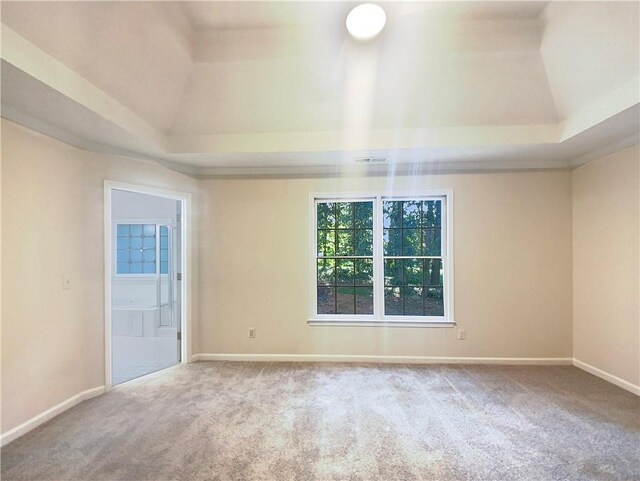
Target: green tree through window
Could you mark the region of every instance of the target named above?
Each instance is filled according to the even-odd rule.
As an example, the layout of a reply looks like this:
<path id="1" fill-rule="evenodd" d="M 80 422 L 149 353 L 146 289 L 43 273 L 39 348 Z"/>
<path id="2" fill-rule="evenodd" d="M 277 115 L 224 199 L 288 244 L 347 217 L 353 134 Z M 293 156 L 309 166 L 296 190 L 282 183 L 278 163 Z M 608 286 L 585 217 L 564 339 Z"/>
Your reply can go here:
<path id="1" fill-rule="evenodd" d="M 384 305 L 385 315 L 404 316 L 444 316 L 443 290 L 442 237 L 441 213 L 442 208 L 440 200 L 384 200 L 383 205 L 384 295 Z"/>
<path id="2" fill-rule="evenodd" d="M 317 314 L 373 314 L 373 202 L 369 201 L 360 202 L 317 202 Z"/>
<path id="3" fill-rule="evenodd" d="M 377 320 L 383 314 L 386 318 L 419 317 L 437 318 L 445 316 L 446 267 L 444 250 L 447 227 L 443 223 L 446 196 L 436 197 L 400 199 L 378 197 L 360 200 L 315 200 L 316 228 L 316 315 L 374 315 Z M 375 314 L 375 304 L 382 312 Z"/>

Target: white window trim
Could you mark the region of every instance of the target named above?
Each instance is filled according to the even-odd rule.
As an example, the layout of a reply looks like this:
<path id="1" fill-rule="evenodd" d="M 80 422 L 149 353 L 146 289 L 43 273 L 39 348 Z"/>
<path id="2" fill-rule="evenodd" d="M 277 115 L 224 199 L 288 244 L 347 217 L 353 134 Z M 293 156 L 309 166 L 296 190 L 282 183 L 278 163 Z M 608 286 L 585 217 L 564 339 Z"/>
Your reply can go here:
<path id="1" fill-rule="evenodd" d="M 453 190 L 429 190 L 425 191 L 408 191 L 386 193 L 376 192 L 346 193 L 310 193 L 309 198 L 309 224 L 310 228 L 309 243 L 309 305 L 308 324 L 314 326 L 355 326 L 378 327 L 452 327 L 456 325 L 454 314 L 454 267 Z M 384 316 L 384 289 L 379 286 L 384 285 L 382 227 L 382 201 L 386 199 L 401 200 L 428 199 L 432 197 L 445 198 L 445 212 L 446 224 L 442 226 L 446 241 L 443 245 L 444 291 L 444 316 Z M 329 200 L 352 201 L 374 200 L 373 236 L 374 261 L 374 315 L 351 315 L 317 314 L 317 283 L 316 262 L 317 250 L 316 230 L 317 226 L 316 203 Z"/>

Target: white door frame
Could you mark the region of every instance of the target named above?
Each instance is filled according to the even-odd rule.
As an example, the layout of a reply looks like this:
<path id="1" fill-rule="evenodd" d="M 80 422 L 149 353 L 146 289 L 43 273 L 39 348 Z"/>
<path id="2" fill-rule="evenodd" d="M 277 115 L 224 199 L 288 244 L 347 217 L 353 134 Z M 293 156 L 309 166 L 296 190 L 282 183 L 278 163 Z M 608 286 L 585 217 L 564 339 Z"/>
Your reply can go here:
<path id="1" fill-rule="evenodd" d="M 104 180 L 104 282 L 105 296 L 104 301 L 105 309 L 104 313 L 105 325 L 105 389 L 109 390 L 112 386 L 112 297 L 111 286 L 113 264 L 112 259 L 112 218 L 111 203 L 113 190 L 120 190 L 157 196 L 181 201 L 181 256 L 182 262 L 181 303 L 181 314 L 180 318 L 181 326 L 181 363 L 187 363 L 191 361 L 192 354 L 191 343 L 192 299 L 192 282 L 190 273 L 192 272 L 192 238 L 191 205 L 192 197 L 190 193 L 180 192 L 153 187 L 115 181 Z"/>

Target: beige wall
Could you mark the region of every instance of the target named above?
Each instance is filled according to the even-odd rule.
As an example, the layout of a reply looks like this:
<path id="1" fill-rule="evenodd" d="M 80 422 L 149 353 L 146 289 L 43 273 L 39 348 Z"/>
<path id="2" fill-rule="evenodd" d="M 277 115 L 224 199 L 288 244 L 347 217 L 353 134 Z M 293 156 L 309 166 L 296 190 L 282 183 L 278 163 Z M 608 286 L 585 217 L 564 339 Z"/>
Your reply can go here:
<path id="1" fill-rule="evenodd" d="M 194 300 L 193 352 L 205 353 L 240 353 L 503 357 L 573 357 L 573 348 L 577 358 L 638 385 L 638 291 L 639 239 L 638 146 L 568 172 L 475 173 L 450 175 L 307 179 L 213 179 L 198 181 L 150 163 L 82 151 L 4 120 L 2 124 L 2 278 L 2 432 L 7 430 L 80 392 L 104 384 L 103 265 L 103 179 L 111 179 L 195 193 L 199 249 L 195 245 Z M 455 309 L 458 328 L 308 327 L 309 192 L 362 191 L 399 192 L 430 189 L 453 189 L 455 204 Z M 73 289 L 62 291 L 62 276 L 70 276 Z M 457 341 L 457 328 L 467 329 L 467 341 Z M 257 339 L 247 339 L 247 327 L 257 328 Z"/>
<path id="2" fill-rule="evenodd" d="M 636 385 L 640 385 L 640 312 L 639 308 L 640 288 L 639 277 L 640 257 L 640 149 L 637 145 L 579 167 L 573 173 L 573 249 L 574 355 L 576 359 Z"/>
<path id="3" fill-rule="evenodd" d="M 200 290 L 201 294 L 199 353 L 246 353 L 512 357 L 572 357 L 571 173 L 566 171 L 549 172 L 464 174 L 390 178 L 276 179 L 210 179 L 201 182 L 203 205 L 202 210 Z M 460 328 L 466 329 L 467 341 L 457 341 L 457 328 L 308 327 L 309 192 L 386 190 L 390 192 L 430 188 L 453 188 L 455 205 L 455 314 Z M 256 339 L 247 339 L 247 327 L 256 327 Z"/>
<path id="4" fill-rule="evenodd" d="M 109 179 L 197 193 L 197 182 L 193 179 L 150 163 L 134 162 L 129 159 L 82 151 L 2 119 L 2 229 L 5 234 L 2 245 L 2 426 L 4 432 L 86 389 L 104 385 L 104 327 L 103 180 Z M 62 277 L 70 276 L 72 289 L 62 291 Z"/>

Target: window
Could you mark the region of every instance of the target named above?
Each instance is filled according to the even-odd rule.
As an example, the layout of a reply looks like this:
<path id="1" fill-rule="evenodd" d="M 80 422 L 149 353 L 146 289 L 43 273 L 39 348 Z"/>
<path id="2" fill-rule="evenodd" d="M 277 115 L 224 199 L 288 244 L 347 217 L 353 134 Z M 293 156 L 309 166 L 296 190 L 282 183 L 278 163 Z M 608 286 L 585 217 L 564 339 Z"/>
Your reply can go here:
<path id="1" fill-rule="evenodd" d="M 160 236 L 160 274 L 168 274 L 169 249 L 168 226 L 160 226 L 159 230 Z"/>
<path id="2" fill-rule="evenodd" d="M 350 198 L 324 195 L 312 197 L 314 222 L 313 251 L 314 291 L 310 323 L 344 323 L 425 324 L 452 325 L 452 267 L 450 218 L 451 194 L 447 192 L 436 195 L 397 197 L 375 195 Z"/>
<path id="3" fill-rule="evenodd" d="M 117 224 L 117 274 L 156 274 L 156 224 Z"/>
<path id="4" fill-rule="evenodd" d="M 384 245 L 383 252 L 384 274 L 384 315 L 444 317 L 442 254 L 442 230 L 441 225 L 442 199 L 430 200 L 383 200 L 383 233 Z"/>
<path id="5" fill-rule="evenodd" d="M 373 314 L 373 202 L 369 201 L 359 202 L 318 202 L 317 218 L 318 222 L 317 237 L 317 314 Z"/>
<path id="6" fill-rule="evenodd" d="M 116 275 L 131 275 L 154 275 L 158 273 L 163 274 L 168 274 L 169 266 L 169 237 L 168 226 L 147 223 L 143 224 L 116 224 Z"/>

